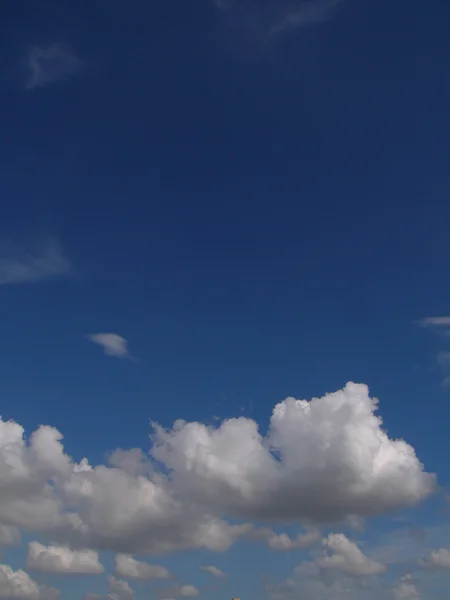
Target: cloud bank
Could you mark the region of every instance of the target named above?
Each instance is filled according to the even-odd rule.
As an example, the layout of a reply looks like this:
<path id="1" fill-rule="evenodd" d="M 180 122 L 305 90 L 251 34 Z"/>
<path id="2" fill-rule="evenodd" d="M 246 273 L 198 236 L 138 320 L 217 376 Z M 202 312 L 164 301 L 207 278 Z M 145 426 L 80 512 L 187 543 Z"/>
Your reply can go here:
<path id="1" fill-rule="evenodd" d="M 425 472 L 412 447 L 402 440 L 391 440 L 383 429 L 380 417 L 374 415 L 379 403 L 370 397 L 366 385 L 349 383 L 343 390 L 307 401 L 289 398 L 274 407 L 267 437 L 262 436 L 255 421 L 243 417 L 227 420 L 216 427 L 178 421 L 168 431 L 154 424 L 149 455 L 135 450 L 114 452 L 107 464 L 91 465 L 86 458 L 77 463 L 64 451 L 61 432 L 50 426 L 40 426 L 28 439 L 19 423 L 0 421 L 0 526 L 37 534 L 54 542 L 51 546 L 31 545 L 30 564 L 41 565 L 58 564 L 60 569 L 98 569 L 94 554 L 86 554 L 86 549 L 119 552 L 116 567 L 118 573 L 137 578 L 164 577 L 165 573 L 157 567 L 136 561 L 127 555 L 140 552 L 154 554 L 194 548 L 223 551 L 252 530 L 252 521 L 262 519 L 274 523 L 308 520 L 323 522 L 343 519 L 348 515 L 367 516 L 414 505 L 429 496 L 435 490 L 435 476 Z M 293 547 L 314 542 L 315 537 L 293 539 L 265 532 L 265 540 L 273 547 Z M 351 564 L 354 550 L 342 539 L 328 539 L 328 547 Z"/>

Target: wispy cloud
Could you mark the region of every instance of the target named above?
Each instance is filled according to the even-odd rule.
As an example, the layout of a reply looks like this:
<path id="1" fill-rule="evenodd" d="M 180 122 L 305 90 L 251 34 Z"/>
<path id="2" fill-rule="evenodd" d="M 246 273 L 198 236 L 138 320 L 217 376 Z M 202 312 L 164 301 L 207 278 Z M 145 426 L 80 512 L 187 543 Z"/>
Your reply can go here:
<path id="1" fill-rule="evenodd" d="M 450 316 L 438 316 L 436 317 L 426 317 L 420 320 L 419 324 L 425 327 L 433 327 L 437 328 L 450 327 Z"/>
<path id="2" fill-rule="evenodd" d="M 212 0 L 215 6 L 221 13 L 226 14 L 244 25 L 253 36 L 266 41 L 280 36 L 292 30 L 320 22 L 328 18 L 336 7 L 346 0 L 282 0 L 275 2 L 271 0 Z"/>
<path id="3" fill-rule="evenodd" d="M 45 86 L 58 81 L 65 80 L 79 71 L 82 65 L 81 61 L 73 49 L 60 43 L 54 43 L 46 46 L 33 46 L 29 51 L 26 61 L 27 76 L 26 87 L 29 90 Z"/>
<path id="4" fill-rule="evenodd" d="M 94 343 L 102 347 L 104 352 L 106 355 L 118 358 L 131 358 L 128 348 L 128 341 L 120 335 L 113 333 L 99 333 L 87 335 L 87 338 Z"/>
<path id="5" fill-rule="evenodd" d="M 201 566 L 201 570 L 208 573 L 217 578 L 225 578 L 226 576 L 224 572 L 218 568 L 212 565 L 207 565 L 209 566 Z"/>
<path id="6" fill-rule="evenodd" d="M 41 281 L 63 275 L 69 272 L 70 268 L 70 263 L 63 254 L 59 244 L 55 239 L 49 239 L 42 243 L 32 248 L 28 248 L 15 244 L 4 244 L 0 249 L 0 285 L 16 284 Z"/>

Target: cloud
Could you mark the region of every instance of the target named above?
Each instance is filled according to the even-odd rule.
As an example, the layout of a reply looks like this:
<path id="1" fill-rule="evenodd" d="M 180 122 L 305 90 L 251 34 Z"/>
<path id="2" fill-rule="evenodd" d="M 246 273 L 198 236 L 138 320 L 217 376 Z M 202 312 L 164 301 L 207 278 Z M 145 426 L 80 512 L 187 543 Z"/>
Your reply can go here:
<path id="1" fill-rule="evenodd" d="M 281 0 L 277 2 L 270 0 L 213 0 L 214 4 L 221 14 L 228 17 L 233 22 L 244 28 L 255 40 L 264 41 L 278 37 L 292 30 L 311 25 L 322 21 L 329 17 L 334 9 L 345 0 Z"/>
<path id="2" fill-rule="evenodd" d="M 416 586 L 413 582 L 411 574 L 407 574 L 400 579 L 395 586 L 393 592 L 394 600 L 420 600 L 420 595 Z"/>
<path id="3" fill-rule="evenodd" d="M 370 397 L 366 385 L 350 383 L 342 390 L 308 401 L 288 398 L 274 408 L 267 438 L 262 437 L 255 422 L 251 419 L 242 417 L 225 421 L 217 429 L 194 422 L 177 421 L 171 431 L 155 426 L 151 454 L 169 469 L 173 490 L 208 510 L 254 520 L 285 521 L 303 519 L 326 522 L 342 519 L 350 514 L 363 517 L 413 505 L 430 495 L 435 490 L 435 476 L 425 473 L 412 447 L 402 440 L 391 440 L 382 428 L 382 419 L 375 415 L 379 403 Z"/>
<path id="4" fill-rule="evenodd" d="M 288 551 L 307 548 L 319 542 L 321 538 L 319 530 L 312 530 L 304 533 L 300 533 L 293 539 L 285 533 L 278 534 L 268 528 L 263 528 L 254 531 L 252 537 L 258 539 L 265 541 L 268 547 L 273 550 L 280 551 Z"/>
<path id="5" fill-rule="evenodd" d="M 52 541 L 53 553 L 56 544 L 76 550 L 107 550 L 126 555 L 141 553 L 158 554 L 190 549 L 224 551 L 252 531 L 252 522 L 261 518 L 274 523 L 307 519 L 322 521 L 340 520 L 348 514 L 375 514 L 416 504 L 434 491 L 435 476 L 425 473 L 412 448 L 402 440 L 392 441 L 381 428 L 381 420 L 373 414 L 378 404 L 370 398 L 365 385 L 348 384 L 343 390 L 307 402 L 288 399 L 275 407 L 267 437 L 261 437 L 256 422 L 244 417 L 227 420 L 216 427 L 178 421 L 167 431 L 155 425 L 153 429 L 153 445 L 147 458 L 140 450 L 118 451 L 111 455 L 111 462 L 94 466 L 85 458 L 77 463 L 64 451 L 61 433 L 53 427 L 42 425 L 28 437 L 19 423 L 0 421 L 0 524 Z M 264 541 L 275 547 L 300 547 L 316 536 L 291 538 L 273 532 L 265 535 Z M 154 566 L 119 557 L 120 568 L 140 574 Z M 334 553 L 344 555 L 343 546 Z"/>
<path id="6" fill-rule="evenodd" d="M 166 589 L 160 589 L 156 591 L 157 596 L 162 600 L 170 600 L 176 598 L 183 597 L 187 598 L 192 597 L 196 597 L 201 593 L 195 586 L 191 585 L 181 585 Z"/>
<path id="7" fill-rule="evenodd" d="M 20 569 L 14 571 L 8 564 L 0 564 L 0 598 L 5 598 L 9 600 L 41 600 L 59 597 L 59 592 L 52 588 L 47 588 L 39 586 L 26 572 Z"/>
<path id="8" fill-rule="evenodd" d="M 344 534 L 330 534 L 327 538 L 323 540 L 323 545 L 328 549 L 332 551 L 331 555 L 318 559 L 317 564 L 324 569 L 337 569 L 349 575 L 356 576 L 367 576 L 380 574 L 386 572 L 386 566 L 365 556 L 355 543 L 351 542 Z"/>
<path id="9" fill-rule="evenodd" d="M 139 561 L 135 559 L 130 555 L 124 554 L 117 554 L 115 558 L 115 573 L 121 577 L 145 580 L 150 579 L 166 579 L 170 577 L 169 571 L 165 568 L 161 566 L 148 564 L 148 563 Z"/>
<path id="10" fill-rule="evenodd" d="M 442 548 L 431 552 L 427 559 L 423 559 L 418 561 L 419 565 L 426 569 L 435 570 L 450 570 L 450 550 Z"/>
<path id="11" fill-rule="evenodd" d="M 74 50 L 60 43 L 54 43 L 46 46 L 33 46 L 29 51 L 26 61 L 27 74 L 26 89 L 31 90 L 49 85 L 58 81 L 66 80 L 75 74 L 81 69 L 82 65 L 81 61 L 74 51 Z"/>
<path id="12" fill-rule="evenodd" d="M 225 573 L 218 568 L 212 565 L 208 565 L 210 566 L 202 566 L 201 569 L 206 572 L 217 578 L 224 578 L 226 577 Z"/>
<path id="13" fill-rule="evenodd" d="M 11 527 L 7 525 L 0 525 L 0 548 L 3 548 L 7 546 L 15 545 L 19 543 L 21 538 L 19 530 L 15 527 Z"/>
<path id="14" fill-rule="evenodd" d="M 108 585 L 109 589 L 107 595 L 92 593 L 86 593 L 83 600 L 134 600 L 135 596 L 134 591 L 126 581 L 120 580 L 113 576 L 108 577 Z"/>
<path id="15" fill-rule="evenodd" d="M 120 358 L 131 358 L 128 349 L 128 341 L 120 335 L 113 333 L 98 333 L 96 334 L 92 334 L 87 336 L 89 340 L 99 345 L 103 348 L 105 354 L 109 356 Z"/>
<path id="16" fill-rule="evenodd" d="M 70 268 L 70 263 L 64 256 L 60 247 L 57 241 L 52 239 L 47 239 L 41 244 L 33 248 L 27 248 L 14 244 L 4 244 L 0 250 L 0 285 L 19 284 L 23 283 L 36 282 L 53 278 L 63 275 L 69 272 Z"/>
<path id="17" fill-rule="evenodd" d="M 32 570 L 50 573 L 71 574 L 99 574 L 104 572 L 104 567 L 99 563 L 98 553 L 92 550 L 71 550 L 67 547 L 55 546 L 46 546 L 38 542 L 29 542 L 27 561 L 27 567 Z"/>
<path id="18" fill-rule="evenodd" d="M 108 580 L 110 590 L 108 596 L 108 600 L 134 600 L 134 591 L 126 581 L 116 579 L 113 575 Z"/>
<path id="19" fill-rule="evenodd" d="M 427 317 L 420 320 L 419 322 L 422 326 L 427 327 L 438 327 L 436 328 L 445 327 L 450 327 L 450 316 L 440 316 L 438 317 Z"/>

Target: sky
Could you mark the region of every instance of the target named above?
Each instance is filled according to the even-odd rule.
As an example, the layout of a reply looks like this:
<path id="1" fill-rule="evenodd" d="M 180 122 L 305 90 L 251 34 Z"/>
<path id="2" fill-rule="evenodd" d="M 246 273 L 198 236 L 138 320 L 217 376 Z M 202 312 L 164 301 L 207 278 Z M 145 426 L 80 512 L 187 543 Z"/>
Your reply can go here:
<path id="1" fill-rule="evenodd" d="M 0 341 L 2 353 L 0 384 L 0 598 L 19 600 L 232 600 L 445 600 L 450 592 L 450 441 L 448 436 L 450 385 L 449 100 L 450 4 L 445 0 L 137 0 L 4 0 L 0 6 Z"/>

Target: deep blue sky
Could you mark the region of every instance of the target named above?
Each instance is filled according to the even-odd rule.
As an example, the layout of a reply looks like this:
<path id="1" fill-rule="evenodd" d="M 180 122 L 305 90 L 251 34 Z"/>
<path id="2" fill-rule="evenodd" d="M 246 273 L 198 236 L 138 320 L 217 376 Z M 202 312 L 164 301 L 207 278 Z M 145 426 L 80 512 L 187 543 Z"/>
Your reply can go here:
<path id="1" fill-rule="evenodd" d="M 67 278 L 0 287 L 2 367 L 0 381 L 3 417 L 16 419 L 30 431 L 45 422 L 64 432 L 66 448 L 77 460 L 86 454 L 96 463 L 115 447 L 146 447 L 150 418 L 169 427 L 174 419 L 201 420 L 245 414 L 266 428 L 273 405 L 289 395 L 308 399 L 340 388 L 349 380 L 365 382 L 380 400 L 381 414 L 391 437 L 404 437 L 444 487 L 449 483 L 448 450 L 449 392 L 436 358 L 447 342 L 416 324 L 422 317 L 447 315 L 450 307 L 449 187 L 450 5 L 446 0 L 345 0 L 321 22 L 289 29 L 269 40 L 266 28 L 247 27 L 239 10 L 222 11 L 206 0 L 183 0 L 125 3 L 114 0 L 8 0 L 0 6 L 2 78 L 0 100 L 0 238 L 26 246 L 41 238 L 57 239 L 72 268 Z M 28 89 L 30 51 L 57 44 L 78 60 L 79 69 Z M 103 355 L 84 335 L 102 331 L 116 332 L 128 340 L 131 353 L 143 362 L 120 361 Z"/>

